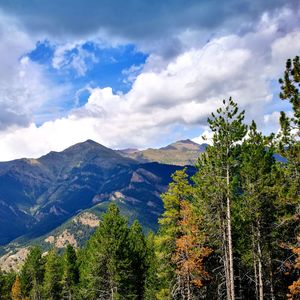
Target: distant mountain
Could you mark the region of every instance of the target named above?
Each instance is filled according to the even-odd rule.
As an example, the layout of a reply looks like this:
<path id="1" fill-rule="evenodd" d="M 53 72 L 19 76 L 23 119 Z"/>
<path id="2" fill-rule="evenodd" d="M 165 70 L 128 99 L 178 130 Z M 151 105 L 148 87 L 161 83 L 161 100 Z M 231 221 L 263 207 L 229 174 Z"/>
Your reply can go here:
<path id="1" fill-rule="evenodd" d="M 202 144 L 200 145 L 188 139 L 186 140 L 181 140 L 164 147 L 158 149 L 154 149 L 150 148 L 142 151 L 131 149 L 119 150 L 119 153 L 125 157 L 131 158 L 137 160 L 141 162 L 158 162 L 168 164 L 184 166 L 185 165 L 194 165 L 197 161 L 200 154 L 206 150 L 208 144 Z"/>
<path id="2" fill-rule="evenodd" d="M 100 210 L 105 208 L 110 201 L 117 201 L 123 210 L 130 218 L 138 218 L 145 228 L 155 229 L 158 217 L 162 211 L 162 203 L 160 199 L 160 194 L 165 191 L 171 179 L 171 174 L 181 167 L 154 162 L 145 163 L 123 156 L 118 152 L 103 146 L 93 141 L 89 140 L 75 145 L 61 152 L 52 152 L 38 159 L 21 159 L 0 163 L 0 245 L 4 245 L 15 239 L 23 243 L 47 234 L 82 211 L 93 208 Z M 179 147 L 185 143 L 179 142 L 174 144 Z M 193 173 L 194 169 L 190 167 L 187 172 Z M 186 142 L 186 147 L 191 147 L 191 143 Z"/>

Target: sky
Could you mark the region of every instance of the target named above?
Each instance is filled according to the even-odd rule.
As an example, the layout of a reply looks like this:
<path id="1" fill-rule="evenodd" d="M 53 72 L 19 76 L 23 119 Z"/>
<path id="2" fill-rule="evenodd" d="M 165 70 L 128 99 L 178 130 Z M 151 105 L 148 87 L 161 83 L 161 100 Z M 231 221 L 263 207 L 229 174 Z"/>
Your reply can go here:
<path id="1" fill-rule="evenodd" d="M 206 120 L 230 95 L 246 112 L 246 123 L 254 119 L 265 134 L 279 131 L 278 120 L 280 111 L 291 111 L 290 105 L 278 98 L 280 87 L 277 80 L 283 75 L 286 60 L 300 54 L 300 5 L 298 0 L 229 0 L 225 1 L 209 0 L 68 0 L 5 0 L 0 2 L 0 162 L 25 157 L 38 157 L 52 151 L 60 151 L 76 143 L 91 139 L 113 149 L 160 147 L 175 141 L 188 138 L 201 143 L 203 135 L 211 136 Z"/>

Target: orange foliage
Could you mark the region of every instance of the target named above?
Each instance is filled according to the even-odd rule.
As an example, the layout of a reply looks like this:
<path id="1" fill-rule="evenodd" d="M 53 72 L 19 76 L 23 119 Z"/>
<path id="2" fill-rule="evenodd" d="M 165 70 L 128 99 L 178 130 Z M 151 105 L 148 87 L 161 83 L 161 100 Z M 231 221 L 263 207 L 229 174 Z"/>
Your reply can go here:
<path id="1" fill-rule="evenodd" d="M 12 300 L 17 300 L 22 299 L 21 292 L 21 285 L 20 278 L 17 276 L 15 281 L 12 287 L 11 294 Z"/>
<path id="2" fill-rule="evenodd" d="M 289 286 L 289 290 L 288 299 L 293 300 L 300 300 L 300 277 L 299 279 L 293 282 L 292 285 Z M 296 258 L 294 268 L 300 270 L 300 237 L 298 237 L 298 246 L 292 249 L 292 251 L 296 256 Z"/>
<path id="3" fill-rule="evenodd" d="M 177 264 L 176 272 L 182 279 L 183 284 L 199 288 L 203 287 L 205 283 L 209 281 L 210 277 L 204 266 L 204 261 L 213 251 L 209 248 L 204 246 L 205 240 L 205 236 L 200 229 L 200 221 L 192 210 L 189 202 L 182 200 L 180 209 L 181 217 L 179 224 L 181 234 L 176 241 L 176 251 L 172 258 L 173 262 Z"/>

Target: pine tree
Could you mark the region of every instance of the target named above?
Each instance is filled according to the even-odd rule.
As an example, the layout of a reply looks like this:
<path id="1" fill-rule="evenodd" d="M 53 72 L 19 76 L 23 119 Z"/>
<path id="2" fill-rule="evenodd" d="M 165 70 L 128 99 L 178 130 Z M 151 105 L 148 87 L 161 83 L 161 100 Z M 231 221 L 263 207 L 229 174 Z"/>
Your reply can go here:
<path id="1" fill-rule="evenodd" d="M 249 241 L 248 244 L 252 256 L 254 275 L 254 280 L 256 287 L 257 298 L 261 300 L 265 299 L 266 292 L 263 290 L 266 286 L 265 282 L 269 282 L 271 299 L 274 299 L 273 274 L 271 259 L 271 247 L 272 231 L 275 221 L 275 199 L 273 191 L 274 182 L 272 172 L 275 164 L 274 153 L 272 147 L 266 147 L 270 140 L 266 138 L 257 130 L 255 122 L 253 120 L 248 133 L 248 137 L 244 142 L 242 148 L 240 174 L 241 175 L 242 199 L 238 213 L 241 220 L 244 220 L 243 224 L 244 228 L 248 233 L 245 238 Z M 244 240 L 244 244 L 248 242 Z M 268 274 L 265 270 L 269 270 Z"/>
<path id="2" fill-rule="evenodd" d="M 278 150 L 282 156 L 286 159 L 286 162 L 278 163 L 277 188 L 277 226 L 281 242 L 280 244 L 283 249 L 287 248 L 286 245 L 297 243 L 297 235 L 299 235 L 300 205 L 300 144 L 299 140 L 300 132 L 300 94 L 299 90 L 300 84 L 300 67 L 299 56 L 296 56 L 293 60 L 287 59 L 286 68 L 283 78 L 279 80 L 281 87 L 280 99 L 289 101 L 291 105 L 293 115 L 289 117 L 283 112 L 281 112 L 280 121 L 281 131 L 278 137 Z M 289 254 L 283 250 L 283 254 L 281 258 L 282 266 L 285 266 L 285 261 L 287 261 Z M 289 273 L 285 267 L 280 267 L 285 273 Z"/>
<path id="3" fill-rule="evenodd" d="M 29 253 L 22 268 L 20 275 L 21 284 L 22 288 L 22 293 L 25 298 L 30 296 L 34 300 L 41 300 L 41 295 L 42 285 L 44 273 L 44 261 L 42 257 L 41 249 L 36 246 L 31 248 Z"/>
<path id="4" fill-rule="evenodd" d="M 21 284 L 19 276 L 17 276 L 15 281 L 12 287 L 11 294 L 11 296 L 12 300 L 18 300 L 22 299 L 21 288 Z"/>
<path id="5" fill-rule="evenodd" d="M 69 244 L 68 244 L 64 254 L 63 257 L 63 268 L 62 285 L 63 295 L 65 299 L 70 299 L 68 300 L 74 299 L 74 295 L 76 294 L 76 285 L 78 284 L 79 280 L 79 273 L 77 261 L 77 257 L 75 249 Z"/>
<path id="6" fill-rule="evenodd" d="M 217 109 L 217 115 L 212 114 L 212 119 L 208 119 L 210 128 L 214 134 L 213 139 L 213 146 L 208 147 L 206 153 L 199 158 L 198 165 L 198 173 L 194 176 L 197 198 L 197 205 L 200 213 L 202 214 L 212 243 L 217 248 L 221 248 L 221 256 L 223 261 L 226 285 L 226 294 L 228 300 L 235 300 L 235 294 L 233 255 L 232 211 L 237 194 L 236 189 L 236 183 L 238 160 L 238 155 L 240 148 L 239 144 L 245 136 L 247 127 L 243 124 L 244 112 L 239 113 L 237 104 L 230 98 L 229 101 L 223 101 L 224 107 Z"/>
<path id="7" fill-rule="evenodd" d="M 146 265 L 145 285 L 144 298 L 146 300 L 151 300 L 156 299 L 156 294 L 158 293 L 159 289 L 159 285 L 160 285 L 157 274 L 158 264 L 158 260 L 155 251 L 155 235 L 153 232 L 149 232 L 146 239 L 146 259 L 145 257 Z"/>
<path id="8" fill-rule="evenodd" d="M 293 114 L 292 118 L 287 117 L 285 113 L 281 111 L 281 116 L 280 120 L 283 133 L 286 137 L 290 136 L 291 132 L 290 133 L 291 129 L 295 129 L 297 134 L 299 135 L 300 123 L 300 95 L 299 91 L 300 85 L 300 63 L 299 56 L 296 56 L 293 60 L 289 59 L 287 60 L 286 67 L 283 78 L 279 79 L 279 83 L 281 84 L 281 92 L 279 96 L 283 100 L 288 100 L 292 104 Z"/>
<path id="9" fill-rule="evenodd" d="M 16 279 L 16 274 L 13 272 L 2 272 L 0 268 L 0 300 L 11 300 L 11 293 L 12 287 Z"/>
<path id="10" fill-rule="evenodd" d="M 134 292 L 136 299 L 143 299 L 145 285 L 146 267 L 147 269 L 146 263 L 147 247 L 145 237 L 143 233 L 142 228 L 138 221 L 136 219 L 130 228 L 128 237 L 129 247 L 129 254 L 131 258 L 132 262 L 131 266 L 132 270 L 132 276 L 133 274 L 132 280 Z"/>
<path id="11" fill-rule="evenodd" d="M 300 65 L 299 56 L 297 56 L 292 60 L 288 58 L 286 65 L 286 69 L 284 74 L 284 78 L 279 80 L 281 87 L 280 99 L 284 100 L 288 100 L 292 106 L 293 116 L 288 118 L 285 113 L 281 112 L 280 122 L 281 126 L 281 132 L 279 135 L 279 150 L 283 156 L 287 159 L 287 163 L 283 164 L 281 169 L 282 173 L 280 186 L 282 187 L 279 192 L 282 199 L 285 199 L 286 205 L 294 205 L 299 212 L 300 194 L 300 144 L 299 140 L 300 132 L 300 90 L 299 92 L 300 84 Z M 294 218 L 296 214 L 291 214 L 291 217 Z"/>
<path id="12" fill-rule="evenodd" d="M 186 199 L 191 200 L 192 194 L 192 189 L 188 181 L 187 175 L 183 169 L 175 172 L 172 176 L 173 181 L 169 185 L 168 191 L 161 196 L 164 206 L 164 212 L 159 220 L 160 230 L 156 240 L 156 246 L 159 263 L 158 276 L 161 286 L 157 298 L 162 299 L 169 297 L 176 288 L 177 283 L 175 273 L 176 265 L 171 259 L 176 250 L 176 240 L 182 235 L 178 225 L 181 219 L 180 208 L 181 207 L 180 202 Z"/>
<path id="13" fill-rule="evenodd" d="M 119 210 L 115 204 L 111 204 L 108 209 L 107 213 L 103 217 L 103 221 L 98 228 L 93 236 L 90 240 L 85 251 L 81 266 L 81 286 L 84 299 L 116 299 L 126 298 L 135 299 L 134 291 L 132 285 L 132 272 L 131 268 L 132 264 L 129 248 L 128 237 L 129 232 L 126 219 L 120 215 Z"/>
<path id="14" fill-rule="evenodd" d="M 294 254 L 296 257 L 295 262 L 293 267 L 297 277 L 297 279 L 288 287 L 289 289 L 288 299 L 291 300 L 299 300 L 300 298 L 300 237 L 298 237 L 298 245 L 297 245 L 291 249 Z"/>
<path id="15" fill-rule="evenodd" d="M 44 298 L 51 300 L 60 300 L 61 298 L 61 267 L 59 258 L 56 253 L 57 252 L 53 249 L 51 250 L 50 250 L 46 257 L 45 270 L 45 272 L 43 284 L 43 292 Z"/>
<path id="16" fill-rule="evenodd" d="M 196 215 L 191 203 L 186 200 L 180 201 L 180 213 L 181 217 L 178 226 L 180 227 L 181 235 L 176 240 L 176 247 L 175 252 L 172 256 L 172 261 L 176 264 L 176 268 L 175 272 L 177 276 L 177 289 L 179 294 L 182 298 L 187 300 L 194 299 L 198 295 L 199 291 L 210 279 L 209 273 L 205 270 L 204 261 L 212 252 L 210 248 L 205 246 L 206 241 L 206 237 L 201 230 L 202 223 L 200 218 Z"/>

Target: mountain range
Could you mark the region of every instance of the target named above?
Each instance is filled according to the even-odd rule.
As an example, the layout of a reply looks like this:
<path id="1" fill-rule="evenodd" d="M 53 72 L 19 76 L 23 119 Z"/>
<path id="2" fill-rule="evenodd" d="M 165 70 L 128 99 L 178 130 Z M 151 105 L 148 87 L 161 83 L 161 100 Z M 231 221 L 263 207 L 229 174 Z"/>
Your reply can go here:
<path id="1" fill-rule="evenodd" d="M 168 184 L 171 180 L 171 174 L 184 165 L 193 164 L 201 152 L 205 150 L 206 145 L 199 145 L 189 140 L 180 141 L 160 149 L 150 149 L 142 151 L 112 150 L 91 140 L 72 146 L 61 152 L 51 152 L 37 159 L 22 159 L 6 162 L 0 162 L 0 245 L 5 245 L 12 242 L 21 244 L 45 236 L 51 236 L 51 232 L 62 232 L 57 229 L 64 224 L 73 224 L 74 217 L 93 212 L 98 216 L 105 210 L 109 202 L 117 201 L 121 209 L 131 220 L 137 218 L 145 229 L 156 229 L 157 219 L 163 208 L 160 196 L 166 189 Z M 191 175 L 196 171 L 194 167 L 188 166 L 187 172 Z"/>

